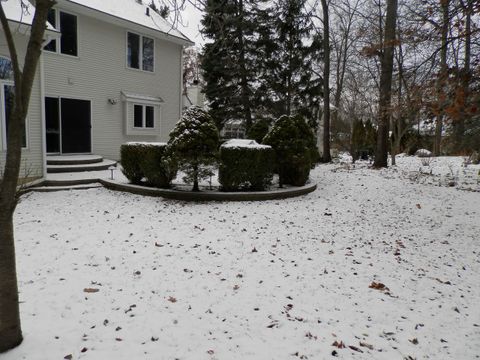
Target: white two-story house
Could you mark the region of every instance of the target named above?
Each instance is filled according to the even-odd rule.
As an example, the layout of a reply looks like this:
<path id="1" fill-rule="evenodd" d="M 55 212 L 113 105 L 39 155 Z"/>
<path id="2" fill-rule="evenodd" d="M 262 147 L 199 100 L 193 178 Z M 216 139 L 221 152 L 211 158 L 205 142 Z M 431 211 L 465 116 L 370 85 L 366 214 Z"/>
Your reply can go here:
<path id="1" fill-rule="evenodd" d="M 40 61 L 32 94 L 25 132 L 24 148 L 22 154 L 24 172 L 30 177 L 45 177 L 46 156 L 53 154 L 97 154 L 112 159 L 118 159 L 121 144 L 130 141 L 167 141 L 169 132 L 182 114 L 182 47 L 192 45 L 191 41 L 177 30 L 150 7 L 151 0 L 57 0 L 57 4 L 49 14 L 45 45 Z M 0 31 L 0 119 L 0 166 L 3 170 L 6 146 L 7 120 L 11 90 L 13 85 L 8 48 L 2 31 Z M 29 29 L 34 11 L 33 5 L 22 9 L 19 0 L 8 0 L 2 3 L 9 18 L 21 59 L 25 53 Z"/>

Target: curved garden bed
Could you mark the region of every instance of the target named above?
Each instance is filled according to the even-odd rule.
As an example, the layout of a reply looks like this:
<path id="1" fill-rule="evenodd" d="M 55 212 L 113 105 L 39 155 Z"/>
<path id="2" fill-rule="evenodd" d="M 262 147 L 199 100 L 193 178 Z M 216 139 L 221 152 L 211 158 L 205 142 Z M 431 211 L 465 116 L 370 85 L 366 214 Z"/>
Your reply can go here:
<path id="1" fill-rule="evenodd" d="M 300 187 L 293 187 L 267 191 L 249 192 L 222 192 L 210 191 L 196 192 L 171 189 L 162 189 L 143 186 L 116 182 L 109 180 L 101 179 L 100 181 L 104 187 L 113 190 L 127 192 L 140 195 L 161 197 L 174 200 L 193 201 L 258 201 L 282 199 L 300 196 L 315 191 L 317 187 L 317 183 L 310 183 Z"/>

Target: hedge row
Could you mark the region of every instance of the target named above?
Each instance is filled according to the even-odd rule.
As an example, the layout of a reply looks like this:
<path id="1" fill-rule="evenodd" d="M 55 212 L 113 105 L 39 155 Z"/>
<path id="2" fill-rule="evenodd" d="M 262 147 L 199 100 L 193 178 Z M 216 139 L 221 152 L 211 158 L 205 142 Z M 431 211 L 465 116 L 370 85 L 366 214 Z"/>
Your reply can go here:
<path id="1" fill-rule="evenodd" d="M 223 145 L 220 149 L 219 181 L 224 191 L 232 191 L 245 190 L 260 191 L 265 190 L 271 183 L 273 178 L 275 154 L 271 146 L 258 145 L 254 146 L 233 146 Z"/>
<path id="2" fill-rule="evenodd" d="M 128 143 L 121 146 L 121 162 L 124 174 L 131 183 L 140 185 L 145 177 L 146 184 L 161 188 L 167 188 L 171 186 L 171 181 L 175 178 L 177 171 L 177 167 L 175 162 L 171 157 L 165 156 L 167 144 L 163 143 Z"/>

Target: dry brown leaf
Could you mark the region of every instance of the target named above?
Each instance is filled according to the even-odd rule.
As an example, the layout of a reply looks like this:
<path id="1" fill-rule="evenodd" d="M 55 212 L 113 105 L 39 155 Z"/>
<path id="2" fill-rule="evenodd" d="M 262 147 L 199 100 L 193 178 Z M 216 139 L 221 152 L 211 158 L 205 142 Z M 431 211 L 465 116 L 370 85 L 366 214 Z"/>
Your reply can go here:
<path id="1" fill-rule="evenodd" d="M 345 348 L 345 343 L 344 345 L 343 341 L 338 342 L 336 339 L 333 344 L 332 342 L 332 346 L 334 346 L 340 349 Z"/>
<path id="2" fill-rule="evenodd" d="M 99 289 L 95 288 L 84 288 L 83 292 L 84 291 L 86 293 L 94 293 L 99 292 Z"/>

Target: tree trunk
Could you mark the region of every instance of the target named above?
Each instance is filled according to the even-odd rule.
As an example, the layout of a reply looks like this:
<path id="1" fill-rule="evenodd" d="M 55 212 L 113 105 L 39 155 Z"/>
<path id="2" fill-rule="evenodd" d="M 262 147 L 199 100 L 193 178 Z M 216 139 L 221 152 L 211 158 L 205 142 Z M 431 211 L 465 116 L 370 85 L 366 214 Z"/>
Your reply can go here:
<path id="1" fill-rule="evenodd" d="M 9 119 L 9 129 L 7 139 L 7 149 L 5 167 L 3 177 L 0 183 L 0 352 L 6 351 L 16 346 L 22 342 L 22 337 L 20 321 L 14 243 L 14 235 L 13 216 L 17 203 L 17 189 L 21 160 L 22 138 L 33 84 L 40 55 L 45 31 L 48 11 L 56 2 L 52 0 L 36 0 L 36 9 L 31 28 L 23 69 L 20 69 L 17 52 L 12 33 L 1 2 L 0 3 L 0 19 L 7 44 L 9 49 L 14 75 L 15 92 L 12 109 Z"/>
<path id="2" fill-rule="evenodd" d="M 393 63 L 394 50 L 396 34 L 396 23 L 398 3 L 397 0 L 387 0 L 387 8 L 385 26 L 384 42 L 382 47 L 381 62 L 380 95 L 379 108 L 379 118 L 376 150 L 375 155 L 375 160 L 373 165 L 375 168 L 388 167 L 388 150 L 389 124 L 391 112 L 390 106 L 391 104 L 391 91 L 392 85 Z"/>
<path id="3" fill-rule="evenodd" d="M 193 186 L 192 191 L 195 191 L 193 192 L 199 191 L 199 183 L 198 178 L 199 166 L 198 164 L 194 164 L 193 167 Z"/>
<path id="4" fill-rule="evenodd" d="M 439 107 L 439 113 L 436 119 L 434 146 L 433 150 L 434 156 L 440 156 L 441 152 L 441 146 L 443 126 L 445 102 L 445 97 L 446 97 L 444 89 L 445 88 L 448 75 L 448 66 L 447 61 L 448 47 L 447 40 L 448 42 L 449 22 L 449 12 L 450 0 L 440 0 L 442 12 L 441 44 L 440 59 L 440 72 L 437 87 Z"/>
<path id="5" fill-rule="evenodd" d="M 323 86 L 324 99 L 323 120 L 323 125 L 324 129 L 323 136 L 323 157 L 322 161 L 325 163 L 331 162 L 330 147 L 330 84 L 329 80 L 330 74 L 330 55 L 329 22 L 329 11 L 327 3 L 327 0 L 321 0 L 323 15 L 323 38 L 324 61 Z"/>
<path id="6" fill-rule="evenodd" d="M 23 341 L 20 323 L 17 281 L 16 270 L 14 241 L 13 222 L 11 216 L 13 212 L 9 209 L 0 208 L 0 213 L 0 321 L 0 353 L 8 350 L 18 345 Z"/>

